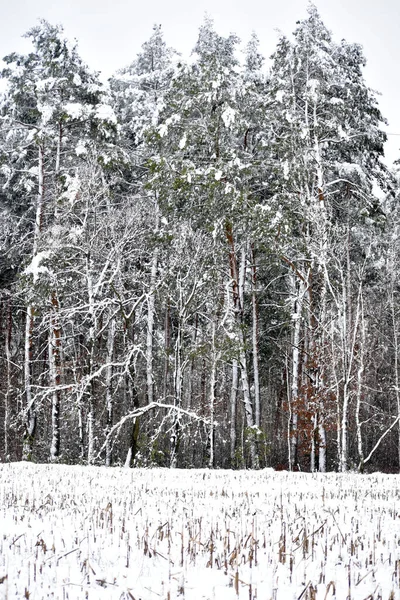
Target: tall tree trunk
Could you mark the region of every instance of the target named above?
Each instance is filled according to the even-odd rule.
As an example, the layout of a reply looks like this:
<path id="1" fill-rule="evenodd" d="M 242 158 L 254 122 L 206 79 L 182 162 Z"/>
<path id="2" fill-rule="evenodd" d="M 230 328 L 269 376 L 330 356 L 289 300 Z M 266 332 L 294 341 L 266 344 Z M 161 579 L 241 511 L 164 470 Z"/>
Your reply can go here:
<path id="1" fill-rule="evenodd" d="M 23 449 L 23 460 L 31 460 L 35 437 L 37 420 L 35 403 L 32 391 L 32 368 L 34 340 L 33 341 L 35 313 L 34 305 L 31 301 L 27 307 L 25 333 L 25 346 L 24 371 L 26 407 L 25 411 Z M 32 260 L 37 256 L 38 252 L 39 237 L 42 229 L 44 194 L 44 148 L 41 144 L 38 148 L 38 190 L 33 241 Z M 37 275 L 33 273 L 33 282 L 35 283 Z"/>
<path id="2" fill-rule="evenodd" d="M 232 378 L 230 398 L 230 452 L 231 468 L 236 467 L 236 419 L 237 397 L 238 392 L 239 372 L 238 360 L 235 358 L 233 358 L 232 365 Z"/>
<path id="3" fill-rule="evenodd" d="M 347 223 L 346 260 L 346 268 L 345 273 L 342 272 L 342 337 L 344 377 L 343 392 L 342 420 L 341 427 L 341 444 L 340 471 L 345 472 L 348 468 L 348 415 L 350 400 L 350 389 L 353 354 L 352 331 L 351 283 L 352 279 L 351 272 L 350 249 L 350 227 Z M 353 335 L 356 335 L 357 326 L 354 325 Z"/>
<path id="4" fill-rule="evenodd" d="M 339 467 L 340 471 L 343 472 L 347 471 L 348 461 L 347 435 L 348 417 L 349 395 L 348 351 L 349 345 L 348 335 L 347 308 L 347 287 L 344 280 L 342 280 L 342 310 L 339 319 L 341 322 L 341 335 L 343 371 L 343 396 L 342 403 L 341 426 L 341 447 Z"/>
<path id="5" fill-rule="evenodd" d="M 89 466 L 93 464 L 94 460 L 95 442 L 94 435 L 95 437 L 95 423 L 94 402 L 92 394 L 90 393 L 88 405 L 87 426 L 87 463 Z"/>
<path id="6" fill-rule="evenodd" d="M 182 381 L 183 377 L 182 366 L 182 333 L 181 324 L 179 321 L 177 335 L 175 344 L 174 363 L 174 406 L 179 409 L 182 407 Z M 173 422 L 171 436 L 170 467 L 175 469 L 177 465 L 177 457 L 180 444 L 180 435 L 181 431 L 179 410 L 174 412 L 173 417 Z"/>
<path id="7" fill-rule="evenodd" d="M 317 323 L 313 307 L 311 305 L 313 322 L 314 339 L 318 344 L 316 351 L 316 358 L 318 362 L 316 366 L 315 389 L 317 400 L 317 409 L 315 422 L 318 448 L 318 472 L 326 472 L 326 464 L 325 395 L 325 360 L 326 313 L 327 278 L 328 220 L 326 206 L 324 172 L 320 141 L 318 137 L 319 125 L 318 103 L 314 101 L 313 109 L 314 154 L 316 162 L 317 198 L 315 209 L 317 219 L 315 236 L 318 241 L 316 260 L 319 264 L 322 275 L 322 287 L 319 299 L 319 323 Z M 320 333 L 316 335 L 318 324 Z"/>
<path id="8" fill-rule="evenodd" d="M 239 273 L 238 290 L 239 301 L 237 305 L 239 309 L 235 311 L 236 315 L 236 324 L 239 346 L 239 361 L 241 376 L 242 387 L 244 408 L 246 420 L 247 436 L 246 435 L 249 446 L 251 466 L 253 468 L 259 468 L 259 461 L 257 453 L 255 438 L 255 426 L 252 401 L 251 398 L 246 354 L 245 349 L 246 345 L 244 336 L 243 323 L 243 317 L 244 295 L 246 267 L 247 261 L 246 250 L 243 246 L 241 253 L 241 260 Z"/>
<path id="9" fill-rule="evenodd" d="M 252 251 L 252 268 L 251 266 L 252 274 L 252 339 L 253 361 L 254 387 L 255 422 L 256 427 L 260 429 L 261 421 L 260 387 L 259 378 L 259 363 L 258 340 L 258 315 L 257 292 L 257 276 L 256 257 L 254 245 L 253 243 L 251 247 Z"/>
<path id="10" fill-rule="evenodd" d="M 97 318 L 95 313 L 94 296 L 92 272 L 93 268 L 91 257 L 87 255 L 86 266 L 86 272 L 89 310 L 90 324 L 88 338 L 88 358 L 87 375 L 89 379 L 88 389 L 87 393 L 88 397 L 87 425 L 87 465 L 93 465 L 95 449 L 95 394 L 94 370 L 97 328 Z"/>
<path id="11" fill-rule="evenodd" d="M 326 285 L 326 279 L 324 275 L 320 299 L 321 304 L 320 317 L 320 326 L 321 330 L 320 341 L 320 350 L 318 359 L 319 361 L 317 377 L 318 408 L 317 419 L 318 460 L 318 470 L 322 473 L 326 472 L 326 431 L 325 427 L 326 409 L 325 403 L 326 397 L 326 385 L 325 381 L 326 373 L 325 355 L 326 333 L 327 322 L 326 313 L 326 296 L 327 292 Z"/>
<path id="12" fill-rule="evenodd" d="M 166 302 L 165 312 L 164 333 L 164 356 L 165 354 L 164 363 L 163 390 L 163 397 L 164 403 L 167 399 L 168 393 L 169 365 L 170 357 L 170 348 L 171 344 L 170 335 L 170 303 L 168 298 Z"/>
<path id="13" fill-rule="evenodd" d="M 399 356 L 399 352 L 398 323 L 396 315 L 395 283 L 392 279 L 391 283 L 390 296 L 390 304 L 392 324 L 394 352 L 394 375 L 395 391 L 397 410 L 397 417 L 399 418 L 398 427 L 398 446 L 397 450 L 398 466 L 400 471 L 400 395 Z M 393 266 L 393 273 L 394 271 L 394 264 Z"/>
<path id="14" fill-rule="evenodd" d="M 26 408 L 24 423 L 23 453 L 22 456 L 23 460 L 32 460 L 33 447 L 35 436 L 37 420 L 34 399 L 32 393 L 32 373 L 33 351 L 34 310 L 33 305 L 28 305 L 26 317 L 25 338 L 25 361 L 24 368 L 25 386 Z"/>
<path id="15" fill-rule="evenodd" d="M 195 353 L 196 352 L 192 351 L 192 356 L 188 362 L 188 366 L 186 379 L 187 381 L 186 390 L 185 397 L 186 395 L 186 400 L 185 404 L 187 409 L 190 410 L 192 406 L 193 384 L 193 375 L 195 372 Z M 191 339 L 191 346 L 194 351 L 196 344 L 198 332 L 198 313 L 195 314 L 195 320 L 192 332 Z"/>
<path id="16" fill-rule="evenodd" d="M 109 322 L 107 343 L 107 357 L 106 380 L 106 407 L 107 411 L 106 432 L 106 449 L 105 466 L 110 467 L 112 463 L 112 444 L 110 434 L 113 424 L 113 392 L 112 385 L 113 369 L 114 345 L 116 326 L 115 318 L 112 317 Z"/>
<path id="17" fill-rule="evenodd" d="M 10 409 L 11 387 L 11 353 L 12 319 L 12 309 L 11 298 L 9 298 L 6 307 L 6 312 L 5 343 L 6 371 L 6 387 L 5 394 L 4 417 L 4 454 L 5 460 L 10 460 L 10 450 L 8 441 L 10 433 L 9 429 L 10 427 Z"/>
<path id="18" fill-rule="evenodd" d="M 289 469 L 293 471 L 297 462 L 298 432 L 298 414 L 300 363 L 300 341 L 302 321 L 303 304 L 305 289 L 305 282 L 301 279 L 298 280 L 298 285 L 296 285 L 295 275 L 292 275 L 293 279 L 293 287 L 296 295 L 294 296 L 292 317 L 294 324 L 292 347 L 292 366 L 291 395 L 290 399 L 291 405 L 291 411 L 290 446 Z"/>
<path id="19" fill-rule="evenodd" d="M 326 473 L 326 431 L 324 419 L 324 414 L 318 413 L 318 443 L 319 453 L 318 458 L 319 462 L 318 469 L 320 473 Z"/>
<path id="20" fill-rule="evenodd" d="M 364 455 L 362 435 L 362 424 L 360 420 L 361 404 L 364 367 L 365 340 L 366 336 L 366 330 L 365 332 L 366 324 L 364 318 L 363 300 L 361 297 L 361 308 L 360 306 L 361 314 L 361 336 L 360 347 L 358 353 L 359 359 L 359 363 L 357 371 L 357 383 L 356 406 L 356 416 L 357 438 L 357 445 L 359 461 L 359 471 L 363 473 L 364 467 Z"/>
<path id="21" fill-rule="evenodd" d="M 341 445 L 342 441 L 341 434 L 341 393 L 339 379 L 339 374 L 338 372 L 339 368 L 338 364 L 340 359 L 337 352 L 337 346 L 335 342 L 335 324 L 333 318 L 331 320 L 331 330 L 330 334 L 332 363 L 331 365 L 335 386 L 336 414 L 336 448 L 337 464 L 340 469 L 341 449 Z"/>
<path id="22" fill-rule="evenodd" d="M 50 297 L 51 311 L 49 335 L 49 365 L 50 385 L 52 389 L 52 438 L 50 450 L 50 461 L 55 462 L 59 459 L 60 453 L 60 426 L 61 392 L 60 388 L 61 378 L 61 332 L 59 318 L 59 301 L 55 290 L 52 290 Z M 63 132 L 62 122 L 58 123 L 58 130 L 55 171 L 56 185 L 55 184 L 56 195 L 54 203 L 54 217 L 57 222 L 58 216 L 58 196 L 60 185 L 59 179 L 61 155 Z"/>
<path id="23" fill-rule="evenodd" d="M 214 422 L 215 414 L 215 399 L 216 377 L 217 356 L 215 343 L 216 341 L 216 316 L 213 314 L 211 326 L 211 361 L 210 384 L 210 391 L 209 402 L 210 418 L 209 441 L 209 462 L 208 464 L 209 468 L 214 468 L 214 442 L 215 426 Z"/>
<path id="24" fill-rule="evenodd" d="M 363 298 L 362 278 L 360 275 L 360 280 L 356 307 L 355 308 L 354 323 L 348 322 L 347 326 L 342 332 L 343 337 L 344 351 L 343 349 L 345 368 L 344 374 L 343 395 L 342 420 L 341 426 L 342 430 L 340 466 L 340 471 L 345 472 L 348 468 L 348 419 L 349 413 L 352 375 L 356 351 L 356 344 L 360 319 L 362 315 Z M 343 302 L 346 307 L 350 293 L 346 290 L 348 283 L 348 278 L 346 278 L 346 285 L 343 286 Z M 346 324 L 346 312 L 344 310 L 343 323 Z M 347 314 L 351 311 L 349 308 Z"/>
<path id="25" fill-rule="evenodd" d="M 315 438 L 316 436 L 318 419 L 317 414 L 314 414 L 312 418 L 313 430 L 312 429 L 311 440 L 310 465 L 310 471 L 311 473 L 315 472 L 316 468 L 316 442 Z"/>
<path id="26" fill-rule="evenodd" d="M 253 409 L 250 392 L 243 326 L 243 311 L 246 263 L 246 249 L 242 247 L 240 270 L 239 271 L 231 222 L 226 222 L 225 231 L 229 252 L 229 259 L 230 273 L 232 285 L 232 301 L 236 333 L 239 349 L 238 363 L 240 368 L 243 396 L 243 400 L 250 454 L 251 468 L 259 468 L 259 462 L 256 449 L 255 438 Z"/>
<path id="27" fill-rule="evenodd" d="M 132 356 L 126 376 L 126 388 L 128 392 L 129 401 L 128 408 L 129 412 L 139 408 L 139 400 L 136 385 L 136 372 L 134 360 Z M 130 432 L 129 442 L 127 454 L 124 466 L 128 468 L 134 467 L 136 454 L 138 450 L 139 444 L 140 418 L 136 417 L 133 421 Z M 128 333 L 129 335 L 129 321 L 125 325 L 125 347 L 129 349 Z M 131 343 L 133 347 L 135 344 L 135 328 L 132 326 L 131 335 Z M 135 320 L 134 313 L 131 318 L 134 323 Z"/>
<path id="28" fill-rule="evenodd" d="M 57 295 L 53 289 L 51 296 L 52 310 L 50 322 L 49 339 L 49 361 L 50 383 L 52 390 L 52 438 L 50 452 L 50 459 L 53 463 L 58 460 L 60 455 L 60 417 L 61 395 L 60 385 L 61 383 L 61 358 L 60 354 L 61 346 L 61 331 L 59 321 L 59 305 Z"/>
<path id="29" fill-rule="evenodd" d="M 83 334 L 80 334 L 77 344 L 74 338 L 74 373 L 75 379 L 74 383 L 78 387 L 79 383 L 85 375 L 85 361 L 86 359 L 83 355 L 83 346 L 84 348 Z M 82 390 L 77 395 L 76 403 L 77 407 L 78 425 L 79 460 L 83 464 L 85 457 L 84 422 L 84 407 L 83 403 Z"/>
<path id="30" fill-rule="evenodd" d="M 157 244 L 153 250 L 153 254 L 151 266 L 149 292 L 147 302 L 147 325 L 146 348 L 146 368 L 147 390 L 147 400 L 150 405 L 154 400 L 154 395 L 153 352 L 154 330 L 155 304 L 156 277 L 157 275 L 159 248 Z M 157 200 L 155 200 L 155 231 L 158 232 L 160 220 L 159 210 Z"/>

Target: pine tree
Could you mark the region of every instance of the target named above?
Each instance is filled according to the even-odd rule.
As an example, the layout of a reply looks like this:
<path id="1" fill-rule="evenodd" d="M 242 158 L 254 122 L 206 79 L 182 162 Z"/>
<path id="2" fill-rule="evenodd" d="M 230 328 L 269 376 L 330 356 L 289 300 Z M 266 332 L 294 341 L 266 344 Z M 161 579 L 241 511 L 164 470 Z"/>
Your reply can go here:
<path id="1" fill-rule="evenodd" d="M 320 469 L 324 471 L 326 463 L 327 390 L 332 387 L 331 376 L 337 380 L 337 414 L 341 424 L 337 431 L 341 469 L 347 469 L 347 424 L 349 416 L 350 385 L 355 367 L 354 354 L 354 336 L 358 335 L 358 317 L 352 315 L 354 295 L 352 268 L 360 256 L 358 237 L 366 217 L 374 218 L 377 204 L 373 193 L 374 185 L 385 181 L 385 169 L 380 161 L 385 137 L 380 128 L 382 121 L 374 95 L 366 86 L 362 76 L 365 61 L 359 45 L 334 42 L 321 20 L 315 7 L 311 6 L 307 20 L 299 22 L 292 42 L 283 37 L 274 56 L 271 84 L 275 97 L 274 138 L 273 151 L 278 159 L 276 184 L 284 199 L 286 210 L 293 216 L 292 241 L 286 251 L 285 261 L 291 272 L 293 295 L 292 419 L 290 451 L 291 468 L 296 464 L 299 413 L 309 414 L 311 438 L 319 442 Z M 326 357 L 327 347 L 326 334 L 328 321 L 332 322 L 333 312 L 337 318 L 337 333 L 340 338 L 341 357 Z M 328 360 L 340 365 L 340 371 L 330 371 Z"/>
<path id="2" fill-rule="evenodd" d="M 102 101 L 102 91 L 96 76 L 89 71 L 78 56 L 76 47 L 62 37 L 62 29 L 43 21 L 26 34 L 33 44 L 33 51 L 27 55 L 11 54 L 4 59 L 7 65 L 1 74 L 7 81 L 8 86 L 2 106 L 2 120 L 6 151 L 11 158 L 3 172 L 3 190 L 12 209 L 22 211 L 30 231 L 29 238 L 30 244 L 24 248 L 31 261 L 25 268 L 25 281 L 21 287 L 26 302 L 25 353 L 25 407 L 23 412 L 24 432 L 24 459 L 31 459 L 37 424 L 36 380 L 44 375 L 38 362 L 40 337 L 36 324 L 39 311 L 47 312 L 47 299 L 50 295 L 48 320 L 49 386 L 52 391 L 52 429 L 51 458 L 56 461 L 60 452 L 61 354 L 61 333 L 59 321 L 60 300 L 58 290 L 59 285 L 52 268 L 52 262 L 56 261 L 65 212 L 65 192 L 69 189 L 81 156 L 85 154 L 94 135 L 107 137 L 114 127 L 112 112 Z"/>

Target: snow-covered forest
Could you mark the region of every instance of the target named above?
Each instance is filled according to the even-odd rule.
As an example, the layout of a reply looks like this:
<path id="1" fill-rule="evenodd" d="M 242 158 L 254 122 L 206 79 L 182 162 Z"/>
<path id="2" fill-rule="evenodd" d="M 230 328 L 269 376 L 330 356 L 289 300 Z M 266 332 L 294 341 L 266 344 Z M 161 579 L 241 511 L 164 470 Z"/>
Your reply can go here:
<path id="1" fill-rule="evenodd" d="M 254 468 L 265 467 L 309 471 L 361 469 L 400 470 L 400 401 L 399 196 L 397 178 L 383 163 L 385 135 L 377 97 L 362 77 L 365 60 L 360 45 L 335 40 L 312 6 L 307 18 L 298 22 L 292 37 L 281 36 L 270 61 L 261 57 L 256 34 L 244 44 L 234 35 L 220 37 L 209 18 L 202 24 L 189 61 L 165 44 L 161 27 L 156 26 L 137 57 L 126 57 L 126 65 L 105 84 L 81 59 L 76 45 L 65 39 L 62 28 L 43 21 L 26 34 L 33 48 L 27 55 L 8 54 L 1 76 L 6 88 L 0 102 L 0 460 L 139 466 Z"/>

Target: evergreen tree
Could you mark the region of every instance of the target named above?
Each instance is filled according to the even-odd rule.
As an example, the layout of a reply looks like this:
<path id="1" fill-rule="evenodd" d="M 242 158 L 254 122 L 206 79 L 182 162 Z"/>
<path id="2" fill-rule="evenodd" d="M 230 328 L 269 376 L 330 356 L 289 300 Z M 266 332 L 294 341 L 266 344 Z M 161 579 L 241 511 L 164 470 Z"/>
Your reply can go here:
<path id="1" fill-rule="evenodd" d="M 385 137 L 380 127 L 383 122 L 373 93 L 366 86 L 361 72 L 365 62 L 359 45 L 334 42 L 321 20 L 315 7 L 311 6 L 307 20 L 299 22 L 292 42 L 284 37 L 279 41 L 272 68 L 271 85 L 275 98 L 273 151 L 278 159 L 276 184 L 278 193 L 283 196 L 286 209 L 293 216 L 290 245 L 284 252 L 292 284 L 292 307 L 293 315 L 292 362 L 290 463 L 293 469 L 297 459 L 299 418 L 309 419 L 310 443 L 313 458 L 315 439 L 319 445 L 320 470 L 326 467 L 326 428 L 329 424 L 329 391 L 336 384 L 336 415 L 331 413 L 331 419 L 339 419 L 337 433 L 340 468 L 346 470 L 348 460 L 347 425 L 349 418 L 349 404 L 355 392 L 351 385 L 355 369 L 354 342 L 359 333 L 360 296 L 357 291 L 356 272 L 361 267 L 364 252 L 359 244 L 366 218 L 379 220 L 379 210 L 374 192 L 377 183 L 382 185 L 388 177 L 381 159 Z M 337 317 L 335 334 L 341 354 L 327 357 L 327 324 Z"/>
<path id="2" fill-rule="evenodd" d="M 62 283 L 55 276 L 52 266 L 60 252 L 60 232 L 67 227 L 65 203 L 72 186 L 77 194 L 76 170 L 81 156 L 85 154 L 95 135 L 108 138 L 115 125 L 112 112 L 102 101 L 101 85 L 82 62 L 75 47 L 62 37 L 62 28 L 42 22 L 26 34 L 33 44 L 33 51 L 27 55 L 11 54 L 4 59 L 7 65 L 1 76 L 7 79 L 8 87 L 2 106 L 2 129 L 5 136 L 4 150 L 11 159 L 3 170 L 3 191 L 12 211 L 22 211 L 28 231 L 25 259 L 24 278 L 21 282 L 21 290 L 26 306 L 25 349 L 25 405 L 22 413 L 24 429 L 24 458 L 31 458 L 37 425 L 37 405 L 41 396 L 38 383 L 43 380 L 45 365 L 39 358 L 43 351 L 46 335 L 39 332 L 38 313 L 43 311 L 42 318 L 51 306 L 48 318 L 48 371 L 49 385 L 52 390 L 52 429 L 51 458 L 57 459 L 60 452 L 61 352 L 61 331 L 59 321 L 60 300 L 59 293 Z"/>

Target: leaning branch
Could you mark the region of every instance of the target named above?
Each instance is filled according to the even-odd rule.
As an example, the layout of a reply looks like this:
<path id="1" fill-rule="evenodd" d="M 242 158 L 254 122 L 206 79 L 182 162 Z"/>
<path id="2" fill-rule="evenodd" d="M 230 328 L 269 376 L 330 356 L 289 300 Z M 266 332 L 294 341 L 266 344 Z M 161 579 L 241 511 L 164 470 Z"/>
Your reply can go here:
<path id="1" fill-rule="evenodd" d="M 105 449 L 110 439 L 116 431 L 118 434 L 123 425 L 127 422 L 140 417 L 149 412 L 156 409 L 166 409 L 188 417 L 194 421 L 201 422 L 209 426 L 211 422 L 207 419 L 198 415 L 197 413 L 180 408 L 180 407 L 160 402 L 153 402 L 145 406 L 132 411 L 120 419 L 111 429 L 98 453 L 97 458 L 100 458 L 102 453 Z"/>
<path id="2" fill-rule="evenodd" d="M 396 417 L 396 418 L 392 424 L 381 436 L 378 440 L 374 447 L 366 458 L 364 459 L 363 464 L 367 463 L 375 452 L 383 440 L 393 428 L 399 421 L 400 419 L 400 415 Z"/>

